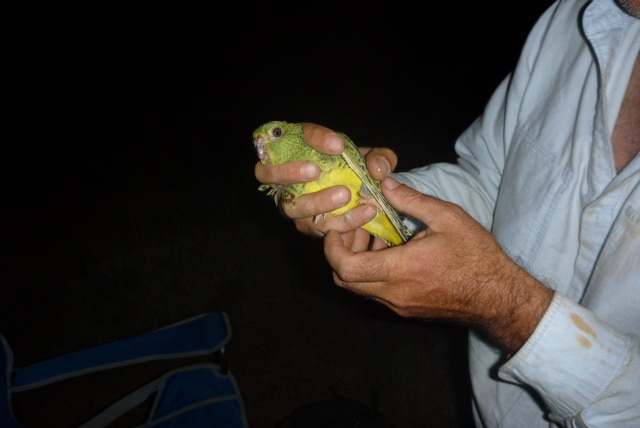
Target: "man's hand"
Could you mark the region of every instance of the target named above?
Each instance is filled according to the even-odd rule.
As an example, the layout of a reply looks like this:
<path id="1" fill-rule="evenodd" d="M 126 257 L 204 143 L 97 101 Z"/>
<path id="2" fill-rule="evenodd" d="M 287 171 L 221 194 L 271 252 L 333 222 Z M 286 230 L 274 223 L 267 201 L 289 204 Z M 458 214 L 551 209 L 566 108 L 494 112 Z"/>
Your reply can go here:
<path id="1" fill-rule="evenodd" d="M 311 194 L 306 194 L 295 199 L 292 204 L 285 204 L 283 208 L 284 214 L 293 219 L 298 230 L 306 234 L 316 236 L 324 236 L 328 230 L 336 230 L 340 232 L 347 232 L 358 228 L 372 219 L 375 215 L 375 211 L 372 207 L 364 205 L 356 208 L 341 216 L 329 217 L 320 222 L 314 222 L 314 218 L 322 214 L 330 212 L 347 204 L 351 198 L 349 190 L 343 186 L 337 186 Z M 257 162 L 255 166 L 255 176 L 262 184 L 287 184 L 309 182 L 317 179 L 321 172 L 317 165 L 310 162 L 292 162 L 276 166 Z M 344 141 L 339 134 L 325 127 L 310 123 L 303 123 L 305 140 L 318 151 L 332 155 L 339 155 L 344 149 Z M 371 149 L 363 146 L 360 151 L 366 156 L 367 166 L 374 178 L 381 180 L 389 174 L 395 167 L 397 163 L 397 158 L 394 152 L 385 148 L 379 148 Z"/>
<path id="2" fill-rule="evenodd" d="M 398 209 L 424 222 L 428 227 L 406 244 L 378 251 L 367 251 L 367 237 L 359 231 L 343 234 L 333 231 L 327 233 L 324 244 L 325 255 L 334 271 L 334 281 L 340 286 L 380 302 L 402 316 L 429 319 L 438 318 L 464 323 L 481 328 L 506 348 L 513 351 L 519 349 L 536 327 L 550 302 L 554 293 L 512 261 L 489 232 L 458 206 L 417 192 L 391 178 L 383 180 L 383 191 L 388 201 Z"/>

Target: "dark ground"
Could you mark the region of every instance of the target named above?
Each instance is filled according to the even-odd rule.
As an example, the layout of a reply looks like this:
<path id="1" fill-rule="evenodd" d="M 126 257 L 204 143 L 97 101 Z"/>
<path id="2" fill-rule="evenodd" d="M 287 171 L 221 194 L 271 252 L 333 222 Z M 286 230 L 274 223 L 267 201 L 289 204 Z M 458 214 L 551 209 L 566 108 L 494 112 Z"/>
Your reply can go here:
<path id="1" fill-rule="evenodd" d="M 453 158 L 453 140 L 481 110 L 491 92 L 515 62 L 526 32 L 547 1 L 505 11 L 515 19 L 507 21 L 497 16 L 503 4 L 453 4 L 428 13 L 398 2 L 358 8 L 324 2 L 290 7 L 240 5 L 212 10 L 26 10 L 16 14 L 5 65 L 9 113 L 2 159 L 2 196 L 0 329 L 13 347 L 17 367 L 99 343 L 142 333 L 204 312 L 225 311 L 231 319 L 230 368 L 239 383 L 251 428 L 270 427 L 303 403 L 331 398 L 331 387 L 347 398 L 368 402 L 374 390 L 381 411 L 396 428 L 470 426 L 464 328 L 440 323 L 402 319 L 380 306 L 335 288 L 319 241 L 298 234 L 256 187 L 251 131 L 266 120 L 312 121 L 346 132 L 360 145 L 393 147 L 399 155 L 399 170 Z M 29 426 L 68 426 L 116 388 L 126 388 L 135 376 L 109 377 L 88 387 L 96 397 L 63 389 L 48 393 L 45 400 L 17 396 L 17 405 Z M 442 21 L 452 21 L 450 28 L 439 28 Z"/>

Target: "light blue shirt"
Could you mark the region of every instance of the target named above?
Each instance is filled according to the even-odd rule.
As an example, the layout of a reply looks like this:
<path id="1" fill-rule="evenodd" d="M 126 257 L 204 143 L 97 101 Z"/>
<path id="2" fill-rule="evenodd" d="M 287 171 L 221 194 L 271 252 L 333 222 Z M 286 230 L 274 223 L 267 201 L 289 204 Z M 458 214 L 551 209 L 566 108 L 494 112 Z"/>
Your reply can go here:
<path id="1" fill-rule="evenodd" d="M 550 7 L 533 27 L 514 72 L 501 83 L 487 104 L 485 111 L 456 141 L 457 164 L 436 164 L 395 175 L 402 181 L 419 190 L 459 204 L 494 234 L 510 257 L 556 292 L 545 316 L 525 345 L 514 355 L 508 356 L 475 332 L 470 333 L 469 354 L 475 416 L 478 426 L 499 427 L 542 427 L 559 425 L 599 427 L 640 427 L 640 156 L 636 156 L 624 170 L 616 174 L 611 141 L 613 128 L 640 45 L 640 21 L 624 13 L 612 0 L 559 0 Z"/>

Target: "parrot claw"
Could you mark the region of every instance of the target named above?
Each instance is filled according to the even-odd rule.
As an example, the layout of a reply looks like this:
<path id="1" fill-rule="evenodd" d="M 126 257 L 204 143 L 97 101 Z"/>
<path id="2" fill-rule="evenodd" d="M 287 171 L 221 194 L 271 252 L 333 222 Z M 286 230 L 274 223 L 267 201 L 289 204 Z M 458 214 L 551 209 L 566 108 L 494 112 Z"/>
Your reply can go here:
<path id="1" fill-rule="evenodd" d="M 314 216 L 313 221 L 314 224 L 317 224 L 325 220 L 327 216 L 327 214 L 325 213 L 322 214 Z"/>

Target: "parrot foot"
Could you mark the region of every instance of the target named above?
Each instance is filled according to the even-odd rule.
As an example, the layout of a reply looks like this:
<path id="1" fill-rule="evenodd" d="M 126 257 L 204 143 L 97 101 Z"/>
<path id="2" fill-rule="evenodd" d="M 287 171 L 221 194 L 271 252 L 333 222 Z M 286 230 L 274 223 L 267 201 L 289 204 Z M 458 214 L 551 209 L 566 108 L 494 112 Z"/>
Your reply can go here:
<path id="1" fill-rule="evenodd" d="M 321 214 L 314 216 L 313 221 L 314 224 L 317 224 L 325 220 L 327 216 L 327 213 L 322 213 L 324 214 Z"/>

